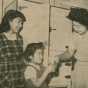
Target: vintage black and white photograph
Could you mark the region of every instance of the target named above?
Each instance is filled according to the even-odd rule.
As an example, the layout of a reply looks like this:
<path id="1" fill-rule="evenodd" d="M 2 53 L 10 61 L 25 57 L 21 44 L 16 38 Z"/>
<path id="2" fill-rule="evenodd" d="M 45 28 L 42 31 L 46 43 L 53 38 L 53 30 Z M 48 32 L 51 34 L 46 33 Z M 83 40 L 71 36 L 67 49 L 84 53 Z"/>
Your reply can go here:
<path id="1" fill-rule="evenodd" d="M 88 35 L 88 0 L 0 0 L 0 88 L 88 88 Z"/>

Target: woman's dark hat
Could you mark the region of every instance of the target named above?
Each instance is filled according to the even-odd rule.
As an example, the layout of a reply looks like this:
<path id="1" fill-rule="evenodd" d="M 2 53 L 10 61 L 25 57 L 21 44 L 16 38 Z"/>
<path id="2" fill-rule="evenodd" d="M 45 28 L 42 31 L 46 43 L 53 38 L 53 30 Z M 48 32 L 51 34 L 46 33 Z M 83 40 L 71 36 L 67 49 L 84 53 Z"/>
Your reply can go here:
<path id="1" fill-rule="evenodd" d="M 79 22 L 79 23 L 84 25 L 87 26 L 88 26 L 88 10 L 83 8 L 71 8 L 71 10 L 68 16 L 66 17 L 69 19 L 73 21 L 75 21 Z"/>

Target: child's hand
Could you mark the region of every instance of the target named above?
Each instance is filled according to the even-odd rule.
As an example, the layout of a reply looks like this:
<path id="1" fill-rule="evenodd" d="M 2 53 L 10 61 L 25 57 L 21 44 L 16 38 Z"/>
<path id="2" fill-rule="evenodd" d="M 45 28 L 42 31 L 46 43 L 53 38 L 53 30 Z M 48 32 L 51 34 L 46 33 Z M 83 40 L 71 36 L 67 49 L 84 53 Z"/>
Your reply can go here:
<path id="1" fill-rule="evenodd" d="M 48 73 L 55 72 L 55 66 L 52 64 L 51 64 L 46 68 L 48 69 L 46 69 Z"/>

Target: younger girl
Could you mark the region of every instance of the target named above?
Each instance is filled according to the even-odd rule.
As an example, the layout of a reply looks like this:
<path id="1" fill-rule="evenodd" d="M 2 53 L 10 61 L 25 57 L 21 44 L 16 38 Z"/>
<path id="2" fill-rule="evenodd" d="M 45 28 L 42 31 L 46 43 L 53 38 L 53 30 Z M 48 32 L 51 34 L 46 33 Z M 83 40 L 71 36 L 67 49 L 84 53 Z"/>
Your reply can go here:
<path id="1" fill-rule="evenodd" d="M 26 67 L 24 74 L 24 75 L 26 82 L 25 84 L 27 88 L 47 88 L 48 86 L 48 82 L 51 77 L 49 74 L 54 72 L 55 66 L 51 65 L 50 65 L 46 68 L 44 68 L 43 63 L 43 57 L 44 51 L 44 47 L 43 43 L 32 43 L 28 45 L 25 51 L 24 55 L 25 59 Z"/>

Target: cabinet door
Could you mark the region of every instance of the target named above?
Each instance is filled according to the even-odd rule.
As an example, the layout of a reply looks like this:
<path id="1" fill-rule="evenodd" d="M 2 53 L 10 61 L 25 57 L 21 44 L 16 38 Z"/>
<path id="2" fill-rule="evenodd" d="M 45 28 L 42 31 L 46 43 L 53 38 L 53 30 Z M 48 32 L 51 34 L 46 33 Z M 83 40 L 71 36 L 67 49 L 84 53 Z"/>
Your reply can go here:
<path id="1" fill-rule="evenodd" d="M 71 21 L 66 18 L 66 17 L 68 14 L 69 10 L 66 10 L 58 8 L 53 8 L 52 6 L 51 17 L 51 23 L 52 29 L 56 29 L 57 30 L 52 30 L 50 38 L 52 39 L 50 39 L 51 47 L 50 45 L 51 51 L 50 49 L 51 56 L 53 52 L 54 55 L 54 53 L 58 53 L 58 54 L 64 51 L 65 50 L 65 46 L 69 45 L 71 43 L 71 39 L 70 39 L 72 35 L 72 26 Z"/>
<path id="2" fill-rule="evenodd" d="M 71 43 L 71 39 L 70 39 L 72 35 L 72 26 L 71 21 L 66 18 L 66 17 L 68 14 L 69 10 L 61 9 L 62 8 L 57 8 L 53 7 L 55 8 L 52 7 L 51 22 L 52 29 L 56 29 L 57 30 L 52 30 L 50 38 L 51 38 L 50 41 L 50 56 L 53 57 L 52 55 L 57 55 L 63 53 L 66 49 L 65 47 Z M 54 81 L 51 81 L 52 87 L 55 83 L 55 86 L 60 87 L 66 86 L 64 85 L 66 84 L 67 86 L 66 82 L 67 84 L 68 82 L 68 86 L 71 81 L 69 81 L 64 77 L 67 75 L 71 75 L 71 67 L 69 66 L 65 66 L 63 63 L 60 68 L 58 67 L 59 68 L 58 77 L 55 78 L 57 79 L 51 79 Z"/>

